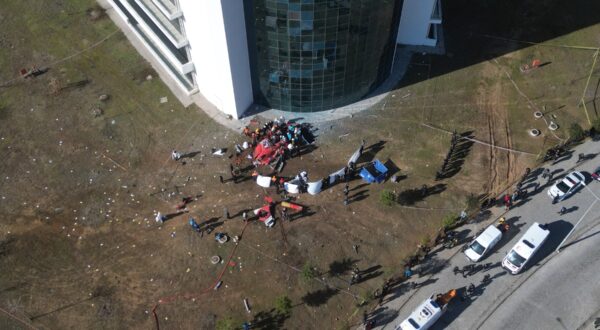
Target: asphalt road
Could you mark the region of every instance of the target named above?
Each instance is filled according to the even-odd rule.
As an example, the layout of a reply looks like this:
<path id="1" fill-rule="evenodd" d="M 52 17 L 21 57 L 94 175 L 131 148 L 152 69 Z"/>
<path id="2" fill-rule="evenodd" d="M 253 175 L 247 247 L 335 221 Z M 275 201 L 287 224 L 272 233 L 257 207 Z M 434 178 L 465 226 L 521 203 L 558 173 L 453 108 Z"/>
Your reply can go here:
<path id="1" fill-rule="evenodd" d="M 435 269 L 422 277 L 414 276 L 410 283 L 403 284 L 388 296 L 384 302 L 373 314 L 378 329 L 392 329 L 403 320 L 423 301 L 433 293 L 441 293 L 457 288 L 461 294 L 471 282 L 476 286 L 475 294 L 471 298 L 454 299 L 440 320 L 434 325 L 434 329 L 594 329 L 594 320 L 600 316 L 600 226 L 600 182 L 593 181 L 569 198 L 554 205 L 546 193 L 549 187 L 568 173 L 572 167 L 584 173 L 590 173 L 600 165 L 600 155 L 576 165 L 577 153 L 596 154 L 600 152 L 600 142 L 589 141 L 574 150 L 571 157 L 560 160 L 555 164 L 546 164 L 555 175 L 551 184 L 540 176 L 523 184 L 530 193 L 525 200 L 516 203 L 515 207 L 503 215 L 511 225 L 511 229 L 486 258 L 477 264 L 491 263 L 490 267 L 465 278 L 453 272 L 455 266 L 461 268 L 470 263 L 461 251 L 461 245 L 451 250 L 436 249 L 432 251 L 429 263 L 422 266 Z M 546 223 L 551 232 L 548 239 L 520 274 L 512 276 L 500 266 L 502 258 L 533 222 Z M 496 221 L 494 217 L 485 221 L 468 225 L 458 229 L 465 243 L 469 242 L 473 235 Z M 580 222 L 563 246 L 559 254 L 555 250 L 579 220 Z M 563 205 L 570 211 L 562 216 L 557 213 Z M 482 284 L 482 279 L 487 273 L 492 277 L 490 282 Z M 536 183 L 540 183 L 538 190 L 531 193 Z"/>

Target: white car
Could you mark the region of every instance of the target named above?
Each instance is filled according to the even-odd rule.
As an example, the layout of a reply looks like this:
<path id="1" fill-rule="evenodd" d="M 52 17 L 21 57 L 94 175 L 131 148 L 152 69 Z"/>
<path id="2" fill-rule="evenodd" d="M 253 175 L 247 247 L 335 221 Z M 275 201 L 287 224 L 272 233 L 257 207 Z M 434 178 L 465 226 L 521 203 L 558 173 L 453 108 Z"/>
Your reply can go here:
<path id="1" fill-rule="evenodd" d="M 573 171 L 564 178 L 559 182 L 550 187 L 548 191 L 548 196 L 552 199 L 557 201 L 561 201 L 567 198 L 581 187 L 585 186 L 585 178 L 582 173 L 577 171 Z"/>
<path id="2" fill-rule="evenodd" d="M 494 225 L 491 225 L 487 228 L 472 241 L 464 252 L 468 259 L 473 262 L 477 262 L 478 261 L 495 246 L 502 237 L 502 231 Z"/>

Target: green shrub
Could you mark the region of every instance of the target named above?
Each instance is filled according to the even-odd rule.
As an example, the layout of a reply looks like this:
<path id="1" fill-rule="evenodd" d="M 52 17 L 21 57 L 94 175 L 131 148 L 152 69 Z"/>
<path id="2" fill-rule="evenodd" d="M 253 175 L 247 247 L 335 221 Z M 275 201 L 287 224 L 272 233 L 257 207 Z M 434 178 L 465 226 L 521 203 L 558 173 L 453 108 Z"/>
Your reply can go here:
<path id="1" fill-rule="evenodd" d="M 359 307 L 367 304 L 371 301 L 373 300 L 374 296 L 372 292 L 368 291 L 363 291 L 359 293 L 359 297 L 357 306 Z"/>
<path id="2" fill-rule="evenodd" d="M 381 191 L 380 196 L 380 201 L 383 205 L 388 206 L 392 206 L 396 201 L 396 197 L 395 193 L 391 191 L 386 189 L 386 190 Z"/>
<path id="3" fill-rule="evenodd" d="M 216 323 L 216 330 L 232 330 L 239 329 L 241 325 L 232 318 L 228 317 L 223 319 L 219 319 Z"/>
<path id="4" fill-rule="evenodd" d="M 569 138 L 574 141 L 578 141 L 582 140 L 585 136 L 585 132 L 583 128 L 577 123 L 572 123 L 568 130 L 569 134 Z"/>
<path id="5" fill-rule="evenodd" d="M 477 210 L 479 206 L 479 200 L 474 194 L 470 194 L 470 195 L 466 197 L 466 208 L 468 212 Z"/>
<path id="6" fill-rule="evenodd" d="M 592 126 L 595 131 L 597 134 L 600 133 L 600 117 L 597 118 L 592 121 Z"/>
<path id="7" fill-rule="evenodd" d="M 446 228 L 451 228 L 457 221 L 459 217 L 455 214 L 453 213 L 449 213 L 443 218 L 442 223 L 443 227 Z"/>
<path id="8" fill-rule="evenodd" d="M 428 245 L 429 244 L 431 240 L 429 236 L 424 236 L 421 238 L 420 245 L 424 247 Z"/>
<path id="9" fill-rule="evenodd" d="M 275 302 L 275 308 L 277 312 L 284 315 L 288 315 L 291 311 L 292 306 L 292 302 L 290 298 L 288 296 L 284 295 L 277 297 L 277 298 Z"/>
<path id="10" fill-rule="evenodd" d="M 300 275 L 301 275 L 302 280 L 306 282 L 309 282 L 318 276 L 318 272 L 314 266 L 309 262 L 306 262 L 303 267 Z"/>

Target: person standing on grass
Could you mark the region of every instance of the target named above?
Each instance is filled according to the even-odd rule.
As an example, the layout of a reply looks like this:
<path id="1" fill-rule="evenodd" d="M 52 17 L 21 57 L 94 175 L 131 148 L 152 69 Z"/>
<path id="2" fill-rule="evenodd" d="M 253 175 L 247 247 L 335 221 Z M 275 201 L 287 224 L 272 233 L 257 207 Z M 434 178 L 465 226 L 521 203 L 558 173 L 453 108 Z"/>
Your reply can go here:
<path id="1" fill-rule="evenodd" d="M 158 212 L 156 216 L 155 221 L 160 224 L 163 224 L 166 218 L 166 217 L 159 212 Z"/>
<path id="2" fill-rule="evenodd" d="M 172 160 L 178 161 L 181 157 L 181 154 L 175 150 L 173 150 L 171 156 Z"/>

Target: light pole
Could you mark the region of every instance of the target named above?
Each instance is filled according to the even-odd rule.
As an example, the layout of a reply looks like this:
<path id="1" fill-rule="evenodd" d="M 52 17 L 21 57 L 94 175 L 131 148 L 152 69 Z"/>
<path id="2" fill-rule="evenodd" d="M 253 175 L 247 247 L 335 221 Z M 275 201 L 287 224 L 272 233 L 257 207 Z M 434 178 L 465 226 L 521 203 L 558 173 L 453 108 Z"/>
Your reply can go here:
<path id="1" fill-rule="evenodd" d="M 588 208 L 581 218 L 577 222 L 559 245 L 556 250 L 557 253 L 559 253 L 561 248 L 564 243 L 569 237 L 582 220 L 584 219 L 587 214 L 592 208 L 596 203 L 598 200 L 597 198 Z"/>

